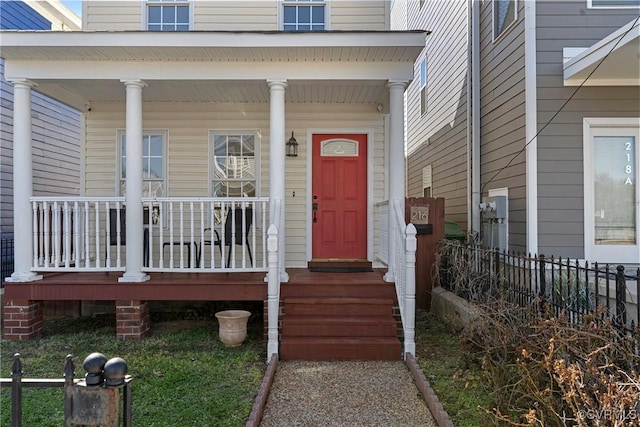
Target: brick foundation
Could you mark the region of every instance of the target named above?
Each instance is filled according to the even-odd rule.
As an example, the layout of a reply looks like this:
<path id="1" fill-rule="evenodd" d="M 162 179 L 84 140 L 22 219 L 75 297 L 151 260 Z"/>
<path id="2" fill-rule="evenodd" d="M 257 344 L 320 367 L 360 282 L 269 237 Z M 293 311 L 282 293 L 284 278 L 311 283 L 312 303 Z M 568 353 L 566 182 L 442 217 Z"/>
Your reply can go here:
<path id="1" fill-rule="evenodd" d="M 116 334 L 118 339 L 140 339 L 150 333 L 150 316 L 149 305 L 147 301 L 131 300 L 118 300 L 116 303 Z"/>
<path id="2" fill-rule="evenodd" d="M 16 341 L 26 341 L 40 336 L 42 334 L 44 305 L 42 301 L 24 300 L 8 300 L 4 301 L 3 326 L 3 335 L 5 339 Z"/>

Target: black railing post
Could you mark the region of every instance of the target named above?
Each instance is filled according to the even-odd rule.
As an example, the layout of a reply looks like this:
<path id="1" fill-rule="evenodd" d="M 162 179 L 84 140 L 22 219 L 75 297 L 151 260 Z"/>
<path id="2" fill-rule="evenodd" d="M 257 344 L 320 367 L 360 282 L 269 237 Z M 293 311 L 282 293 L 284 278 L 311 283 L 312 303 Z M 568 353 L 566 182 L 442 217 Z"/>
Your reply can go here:
<path id="1" fill-rule="evenodd" d="M 538 259 L 539 268 L 538 269 L 539 273 L 539 277 L 540 287 L 539 292 L 540 302 L 539 307 L 540 311 L 544 311 L 544 305 L 546 297 L 546 280 L 545 261 L 545 257 L 543 254 L 539 254 Z"/>
<path id="2" fill-rule="evenodd" d="M 20 358 L 20 353 L 15 353 L 12 368 L 12 411 L 11 413 L 12 427 L 22 427 L 22 403 L 21 399 L 22 395 L 22 375 L 23 377 L 22 364 Z"/>
<path id="3" fill-rule="evenodd" d="M 623 265 L 617 265 L 616 282 L 616 320 L 619 326 L 626 326 L 626 285 L 624 273 L 625 269 Z"/>

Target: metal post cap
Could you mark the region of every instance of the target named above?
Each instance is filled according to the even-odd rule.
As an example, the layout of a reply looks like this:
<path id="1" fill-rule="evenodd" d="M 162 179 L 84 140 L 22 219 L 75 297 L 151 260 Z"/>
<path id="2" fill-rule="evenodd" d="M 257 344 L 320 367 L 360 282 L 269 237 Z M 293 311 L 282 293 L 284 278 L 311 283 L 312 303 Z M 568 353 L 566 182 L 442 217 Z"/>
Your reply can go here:
<path id="1" fill-rule="evenodd" d="M 107 361 L 104 367 L 104 375 L 106 379 L 106 386 L 111 387 L 116 387 L 124 385 L 125 380 L 125 376 L 127 373 L 128 368 L 127 363 L 125 360 L 119 357 L 115 357 Z"/>

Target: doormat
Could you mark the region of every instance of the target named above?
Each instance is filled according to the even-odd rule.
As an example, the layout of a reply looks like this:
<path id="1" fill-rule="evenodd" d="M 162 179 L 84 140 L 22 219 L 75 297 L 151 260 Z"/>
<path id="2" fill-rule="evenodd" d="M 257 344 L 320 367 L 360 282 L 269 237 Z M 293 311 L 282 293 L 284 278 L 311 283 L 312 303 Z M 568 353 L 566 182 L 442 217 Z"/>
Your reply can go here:
<path id="1" fill-rule="evenodd" d="M 312 261 L 308 263 L 308 267 L 311 272 L 341 273 L 369 272 L 373 271 L 371 262 L 365 261 L 355 261 L 319 262 L 314 262 Z"/>

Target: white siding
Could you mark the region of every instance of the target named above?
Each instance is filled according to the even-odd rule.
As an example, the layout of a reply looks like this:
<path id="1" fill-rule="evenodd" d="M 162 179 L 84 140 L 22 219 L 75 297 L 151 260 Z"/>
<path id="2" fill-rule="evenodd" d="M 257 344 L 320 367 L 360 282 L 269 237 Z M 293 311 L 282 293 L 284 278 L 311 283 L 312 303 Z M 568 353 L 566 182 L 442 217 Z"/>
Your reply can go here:
<path id="1" fill-rule="evenodd" d="M 144 2 L 140 1 L 116 0 L 118 1 L 100 0 L 94 0 L 92 1 L 86 1 L 84 6 L 83 29 L 91 31 L 134 31 L 143 29 L 142 23 L 143 19 L 142 11 Z"/>
<path id="2" fill-rule="evenodd" d="M 33 195 L 79 195 L 80 169 L 80 116 L 79 112 L 34 91 L 32 95 L 33 169 Z M 0 108 L 0 233 L 10 235 L 13 231 L 13 86 L 4 80 L 4 62 L 0 59 L 0 92 L 2 101 Z"/>
<path id="3" fill-rule="evenodd" d="M 407 1 L 408 30 L 423 29 L 433 31 L 426 39 L 426 46 L 415 65 L 415 77 L 407 91 L 407 130 L 408 180 L 407 196 L 419 197 L 423 195 L 423 181 L 422 170 L 427 165 L 432 165 L 433 187 L 433 197 L 445 197 L 445 210 L 447 218 L 455 221 L 465 228 L 467 221 L 467 180 L 466 176 L 467 158 L 467 88 L 466 84 L 468 67 L 467 42 L 467 1 L 425 1 L 421 8 L 419 1 Z M 423 115 L 421 111 L 420 80 L 420 62 L 427 57 L 427 112 Z"/>
<path id="4" fill-rule="evenodd" d="M 269 196 L 269 105 L 265 104 L 170 103 L 166 104 L 144 104 L 143 128 L 168 130 L 168 196 L 179 197 L 208 197 L 208 153 L 209 129 L 238 129 L 259 130 L 261 134 L 261 169 L 260 196 Z M 286 209 L 287 267 L 306 267 L 307 223 L 307 129 L 338 130 L 342 129 L 372 131 L 375 139 L 370 146 L 374 153 L 373 180 L 373 203 L 384 200 L 384 118 L 370 105 L 347 106 L 339 105 L 287 104 L 286 117 L 287 137 L 293 130 L 300 145 L 297 158 L 286 158 Z M 88 196 L 110 196 L 116 194 L 116 131 L 125 127 L 124 104 L 93 104 L 91 113 L 87 114 L 86 169 L 86 192 Z M 283 151 L 285 141 L 281 143 Z"/>
<path id="5" fill-rule="evenodd" d="M 389 10 L 389 2 L 382 0 L 335 0 L 330 2 L 331 20 L 330 30 L 366 30 L 370 31 L 381 30 L 387 30 L 390 28 L 388 16 Z"/>
<path id="6" fill-rule="evenodd" d="M 195 3 L 194 14 L 194 30 L 211 31 L 223 31 L 236 30 L 240 29 L 244 31 L 270 31 L 277 30 L 277 1 L 270 1 L 259 0 L 255 1 L 199 1 Z"/>
<path id="7" fill-rule="evenodd" d="M 278 30 L 278 8 L 281 4 L 275 0 L 212 1 L 206 0 L 198 0 L 193 3 L 193 29 L 200 31 L 271 31 Z M 145 1 L 111 0 L 88 0 L 85 6 L 86 15 L 83 21 L 85 30 L 118 31 L 140 30 L 145 28 Z M 335 0 L 327 3 L 330 12 L 329 25 L 330 30 L 389 30 L 389 2 L 385 0 Z"/>

